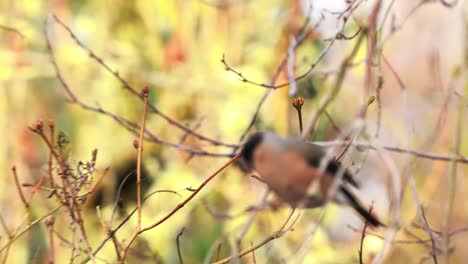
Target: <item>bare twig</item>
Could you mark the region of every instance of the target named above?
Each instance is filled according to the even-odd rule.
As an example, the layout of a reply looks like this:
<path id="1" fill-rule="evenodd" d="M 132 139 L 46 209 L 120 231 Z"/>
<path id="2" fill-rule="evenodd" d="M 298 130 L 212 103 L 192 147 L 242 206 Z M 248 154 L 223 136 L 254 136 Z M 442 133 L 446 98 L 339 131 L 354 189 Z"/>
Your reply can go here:
<path id="1" fill-rule="evenodd" d="M 182 228 L 182 230 L 178 233 L 176 238 L 177 250 L 179 261 L 180 264 L 183 264 L 184 263 L 183 260 L 180 247 L 180 237 L 182 236 L 185 229 L 186 228 Z"/>
<path id="2" fill-rule="evenodd" d="M 260 248 L 271 241 L 281 237 L 288 232 L 292 230 L 295 223 L 300 215 L 299 213 L 293 222 L 292 222 L 288 228 L 286 228 L 286 226 L 291 218 L 295 211 L 294 209 L 291 209 L 286 219 L 279 229 L 269 236 L 257 244 L 249 248 L 244 250 L 239 253 L 239 257 L 245 256 L 246 255 Z M 221 264 L 229 262 L 237 256 L 232 255 L 234 256 L 227 257 L 221 260 L 215 262 L 212 264 Z"/>
<path id="3" fill-rule="evenodd" d="M 45 33 L 47 47 L 49 51 L 50 59 L 57 77 L 69 98 L 69 102 L 77 105 L 83 109 L 110 117 L 120 125 L 134 134 L 139 135 L 140 126 L 136 123 L 129 120 L 121 116 L 106 110 L 104 108 L 92 106 L 80 100 L 69 85 L 65 80 L 57 63 L 52 45 L 51 44 L 46 30 Z M 193 155 L 199 155 L 217 157 L 234 157 L 233 153 L 219 153 L 195 149 L 179 144 L 162 139 L 153 134 L 149 130 L 145 129 L 145 139 L 155 143 L 167 145 L 175 148 L 179 150 L 187 152 Z M 233 144 L 225 144 L 225 146 L 233 148 L 237 147 L 239 145 Z M 193 129 L 185 130 L 184 131 L 193 135 L 196 136 L 196 134 L 192 133 Z M 149 108 L 152 104 L 148 104 Z"/>
<path id="4" fill-rule="evenodd" d="M 459 0 L 454 0 L 453 2 L 449 2 L 446 0 L 440 0 L 440 3 L 446 7 L 449 8 L 455 7 L 453 6 L 457 5 L 458 1 Z"/>
<path id="5" fill-rule="evenodd" d="M 16 232 L 14 236 L 10 239 L 9 240 L 6 244 L 1 247 L 0 248 L 0 252 L 1 252 L 7 248 L 23 235 L 26 233 L 34 226 L 38 223 L 39 223 L 48 217 L 53 214 L 60 209 L 63 205 L 59 205 L 59 206 L 53 209 L 47 213 L 43 216 L 33 221 L 20 231 Z"/>
<path id="6" fill-rule="evenodd" d="M 345 58 L 341 64 L 339 72 L 334 84 L 325 98 L 320 104 L 317 111 L 307 124 L 304 130 L 301 135 L 304 139 L 308 135 L 312 133 L 315 126 L 321 115 L 326 108 L 334 99 L 341 89 L 349 65 L 352 61 L 356 55 L 367 32 L 367 30 L 363 30 L 365 31 L 359 35 L 355 44 L 350 54 Z"/>
<path id="7" fill-rule="evenodd" d="M 258 213 L 258 210 L 253 210 L 255 211 L 252 211 L 249 217 L 244 223 L 241 228 L 241 230 L 235 240 L 235 244 L 234 251 L 233 255 L 235 259 L 237 259 L 241 257 L 240 252 L 241 244 L 243 239 L 247 233 L 253 222 Z M 260 200 L 255 207 L 260 208 L 265 204 L 270 191 L 268 188 L 266 188 Z"/>
<path id="8" fill-rule="evenodd" d="M 46 176 L 43 176 L 35 186 L 34 185 L 31 191 L 27 201 L 28 205 L 30 204 L 37 190 L 40 189 L 40 188 L 45 180 Z"/>
<path id="9" fill-rule="evenodd" d="M 29 215 L 29 203 L 27 202 L 25 197 L 21 188 L 21 185 L 19 181 L 17 173 L 16 166 L 12 166 L 12 168 L 11 168 L 15 183 L 16 186 L 20 197 L 22 202 L 24 206 L 28 212 Z"/>
<path id="10" fill-rule="evenodd" d="M 429 236 L 434 246 L 435 237 L 431 229 L 428 224 L 424 214 L 423 207 L 420 201 L 419 195 L 416 188 L 416 184 L 413 176 L 411 173 L 411 158 L 408 150 L 407 155 L 407 159 L 405 171 L 406 171 L 402 187 L 402 192 L 399 199 L 403 199 L 403 191 L 408 181 L 412 192 L 413 198 L 416 204 L 417 210 L 417 214 L 423 225 L 423 228 Z M 405 121 L 408 131 L 408 145 L 407 149 L 410 150 L 412 145 L 413 131 L 412 124 L 409 111 L 409 99 L 408 90 L 406 86 L 403 82 L 401 78 L 396 72 L 392 66 L 388 61 L 382 53 L 382 58 L 386 64 L 394 75 L 400 85 L 402 91 L 403 99 L 403 104 L 405 117 Z M 431 254 L 434 258 L 435 263 L 437 263 L 437 260 L 435 251 L 431 250 Z"/>
<path id="11" fill-rule="evenodd" d="M 141 227 L 141 164 L 142 160 L 143 142 L 143 138 L 146 120 L 147 115 L 148 99 L 149 89 L 147 86 L 143 88 L 142 92 L 144 100 L 142 119 L 141 121 L 139 137 L 137 145 L 137 183 L 137 201 L 138 215 L 137 230 L 140 231 Z"/>
<path id="12" fill-rule="evenodd" d="M 22 33 L 17 29 L 13 27 L 2 25 L 0 25 L 0 29 L 7 31 L 13 32 L 14 33 L 18 35 L 23 38 L 25 38 L 25 35 Z"/>
<path id="13" fill-rule="evenodd" d="M 291 81 L 297 81 L 305 77 L 312 72 L 321 60 L 323 59 L 335 42 L 336 38 L 331 39 L 328 44 L 314 60 L 306 71 L 302 74 L 294 78 L 291 77 L 288 82 L 282 84 L 276 85 L 277 80 L 281 72 L 287 65 L 289 52 L 286 53 L 274 73 L 271 79 L 270 85 L 255 82 L 244 77 L 241 72 L 239 72 L 232 67 L 226 62 L 224 54 L 221 61 L 225 67 L 225 69 L 232 72 L 238 76 L 241 81 L 262 87 L 269 88 L 260 99 L 251 120 L 241 135 L 239 141 L 242 142 L 249 132 L 255 123 L 258 117 L 261 108 L 272 91 L 278 88 L 284 87 L 289 85 Z M 312 30 L 307 30 L 310 20 L 310 16 L 307 17 L 297 35 L 294 42 L 290 43 L 289 51 L 294 51 L 300 46 Z M 321 23 L 321 18 L 313 28 L 317 28 Z M 232 153 L 236 152 L 238 148 L 234 148 Z"/>
<path id="14" fill-rule="evenodd" d="M 84 50 L 88 53 L 90 58 L 94 60 L 106 70 L 114 76 L 122 85 L 122 87 L 136 97 L 144 100 L 143 96 L 124 79 L 120 75 L 118 71 L 113 69 L 101 58 L 91 49 L 81 42 L 71 29 L 55 15 L 53 15 L 54 20 L 68 32 L 70 36 L 80 48 Z M 162 117 L 165 120 L 171 125 L 174 126 L 183 131 L 191 134 L 201 140 L 206 141 L 216 146 L 236 147 L 236 144 L 230 144 L 209 138 L 194 131 L 188 127 L 176 121 L 168 116 L 162 112 L 152 104 L 148 102 L 148 107 L 151 112 Z M 73 103 L 78 103 L 78 98 L 75 96 L 70 94 L 71 90 L 64 87 L 68 94 L 71 98 Z M 51 47 L 46 33 L 46 38 L 48 43 L 47 46 L 53 60 L 55 60 L 53 57 Z M 58 67 L 56 66 L 56 62 L 52 61 L 53 65 L 57 72 Z M 63 85 L 64 79 L 58 76 Z M 79 105 L 83 105 L 82 103 Z"/>
<path id="15" fill-rule="evenodd" d="M 457 169 L 459 161 L 454 157 L 460 156 L 460 152 L 461 148 L 463 131 L 463 125 L 465 106 L 466 101 L 465 97 L 461 97 L 463 98 L 459 98 L 458 105 L 454 134 L 454 139 L 452 143 L 453 154 L 454 158 L 450 161 L 450 168 L 447 185 L 448 186 L 447 195 L 447 199 L 446 203 L 443 223 L 444 235 L 445 253 L 444 255 L 445 263 L 448 263 L 449 260 L 450 236 L 448 235 L 450 230 L 450 224 L 453 212 L 457 182 Z"/>
<path id="16" fill-rule="evenodd" d="M 221 244 L 222 246 L 221 241 L 218 245 L 216 252 L 215 261 L 218 261 L 220 257 L 221 246 Z"/>
<path id="17" fill-rule="evenodd" d="M 109 240 L 113 239 L 114 236 L 117 231 L 124 226 L 137 211 L 137 207 L 135 207 L 132 212 L 125 217 L 115 228 L 111 230 L 107 230 L 107 232 L 106 236 L 100 244 L 98 245 L 93 253 L 94 256 L 102 249 Z M 147 195 L 143 200 L 143 202 L 144 202 L 148 199 L 155 194 L 160 193 L 171 193 L 180 196 L 177 192 L 169 190 L 157 190 Z M 87 263 L 90 259 L 89 255 L 86 259 L 79 263 L 83 264 Z M 120 252 L 116 255 L 118 256 L 120 260 L 122 260 L 122 256 L 121 256 Z M 124 247 L 121 247 L 119 244 L 119 249 Z"/>
<path id="18" fill-rule="evenodd" d="M 433 160 L 446 161 L 450 161 L 455 160 L 460 163 L 468 164 L 468 158 L 460 155 L 443 155 L 429 152 L 425 152 L 416 150 L 409 149 L 402 147 L 380 144 L 375 144 L 359 141 L 355 141 L 350 145 L 354 146 L 374 149 L 381 148 L 394 152 L 401 153 L 405 154 L 408 153 L 417 157 L 422 158 Z M 312 141 L 310 142 L 324 147 L 328 147 L 340 145 L 347 145 L 349 141 Z"/>
<path id="19" fill-rule="evenodd" d="M 126 256 L 131 245 L 138 235 L 139 235 L 158 226 L 163 223 L 169 219 L 178 211 L 182 208 L 194 198 L 206 185 L 222 171 L 231 164 L 235 161 L 240 158 L 240 154 L 238 154 L 222 166 L 216 171 L 206 179 L 200 185 L 194 192 L 181 203 L 179 204 L 171 211 L 165 216 L 156 222 L 148 226 L 141 229 L 137 232 L 135 232 L 133 236 L 129 239 L 129 241 L 127 245 L 124 249 L 122 253 L 122 257 L 125 261 Z"/>
<path id="20" fill-rule="evenodd" d="M 49 152 L 48 169 L 49 183 L 51 188 L 54 188 L 55 185 L 53 175 L 53 156 L 52 151 Z M 55 143 L 55 124 L 53 120 L 49 120 L 50 139 L 50 140 L 53 146 Z"/>
<path id="21" fill-rule="evenodd" d="M 363 246 L 366 233 L 366 230 L 368 226 L 368 221 L 366 220 L 364 224 L 364 226 L 361 233 L 360 246 L 358 251 L 359 257 L 359 263 L 361 264 L 365 263 L 363 261 L 363 256 L 362 258 L 363 252 Z M 372 214 L 373 207 L 373 203 L 372 203 L 369 208 L 369 214 Z"/>

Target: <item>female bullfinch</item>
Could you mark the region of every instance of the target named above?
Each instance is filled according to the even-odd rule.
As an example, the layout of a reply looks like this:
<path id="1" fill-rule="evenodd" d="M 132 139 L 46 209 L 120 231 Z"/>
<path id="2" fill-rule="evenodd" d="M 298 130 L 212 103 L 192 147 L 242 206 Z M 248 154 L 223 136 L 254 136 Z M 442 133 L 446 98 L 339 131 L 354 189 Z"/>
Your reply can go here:
<path id="1" fill-rule="evenodd" d="M 242 157 L 249 169 L 255 170 L 269 187 L 283 200 L 288 203 L 293 207 L 313 208 L 324 205 L 327 201 L 329 193 L 334 187 L 334 181 L 337 177 L 336 176 L 342 174 L 341 181 L 336 188 L 335 194 L 331 194 L 335 202 L 342 204 L 348 204 L 353 208 L 371 225 L 377 227 L 383 225 L 376 217 L 369 213 L 352 190 L 353 186 L 356 190 L 359 186 L 349 171 L 345 170 L 340 164 L 333 160 L 329 160 L 322 173 L 320 167 L 322 160 L 326 155 L 320 146 L 308 143 L 298 138 L 283 138 L 272 132 L 257 132 L 250 137 L 244 145 L 241 154 Z"/>

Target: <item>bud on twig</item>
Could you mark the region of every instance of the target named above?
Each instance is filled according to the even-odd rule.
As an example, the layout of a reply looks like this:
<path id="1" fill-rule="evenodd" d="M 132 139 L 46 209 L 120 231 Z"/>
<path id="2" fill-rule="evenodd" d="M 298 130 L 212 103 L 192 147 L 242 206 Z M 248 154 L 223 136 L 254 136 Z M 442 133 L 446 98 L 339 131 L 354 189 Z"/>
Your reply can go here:
<path id="1" fill-rule="evenodd" d="M 142 90 L 142 95 L 145 97 L 147 97 L 149 93 L 149 87 L 148 86 L 144 86 L 144 88 Z"/>
<path id="2" fill-rule="evenodd" d="M 37 120 L 35 125 L 31 125 L 28 127 L 32 132 L 39 133 L 39 134 L 42 133 L 43 124 L 43 120 L 41 119 L 39 119 Z"/>
<path id="3" fill-rule="evenodd" d="M 302 115 L 301 109 L 304 103 L 304 101 L 303 97 L 299 97 L 292 100 L 292 106 L 297 110 L 299 122 L 300 132 L 302 133 L 303 128 Z"/>
<path id="4" fill-rule="evenodd" d="M 292 102 L 293 107 L 294 107 L 299 111 L 301 110 L 303 103 L 304 105 L 304 101 L 303 97 L 299 97 L 292 100 Z"/>
<path id="5" fill-rule="evenodd" d="M 133 145 L 135 149 L 138 149 L 139 147 L 139 142 L 136 138 L 133 142 Z"/>

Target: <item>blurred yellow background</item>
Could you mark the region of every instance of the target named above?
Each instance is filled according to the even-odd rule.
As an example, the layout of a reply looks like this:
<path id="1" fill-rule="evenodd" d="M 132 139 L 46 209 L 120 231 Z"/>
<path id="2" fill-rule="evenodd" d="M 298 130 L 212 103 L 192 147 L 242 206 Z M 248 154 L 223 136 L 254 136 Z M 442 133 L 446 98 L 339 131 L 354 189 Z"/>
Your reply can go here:
<path id="1" fill-rule="evenodd" d="M 38 119 L 54 120 L 58 131 L 63 131 L 70 140 L 70 156 L 73 164 L 90 159 L 92 150 L 98 148 L 97 169 L 111 168 L 99 191 L 88 204 L 84 212 L 91 248 L 98 246 L 106 235 L 94 207 L 99 205 L 104 222 L 110 219 L 117 186 L 136 167 L 136 152 L 132 143 L 137 137 L 108 116 L 89 111 L 71 103 L 53 68 L 44 33 L 46 28 L 62 77 L 79 99 L 139 124 L 143 108 L 142 101 L 129 93 L 116 78 L 77 44 L 67 31 L 53 19 L 53 14 L 69 27 L 79 40 L 138 92 L 146 85 L 151 88 L 149 101 L 168 116 L 206 136 L 227 143 L 240 144 L 239 139 L 251 120 L 259 101 L 267 89 L 240 80 L 235 73 L 226 70 L 221 60 L 225 56 L 227 63 L 249 80 L 269 84 L 309 10 L 308 1 L 264 0 L 207 0 L 137 1 L 115 0 L 85 1 L 0 0 L 0 135 L 5 144 L 0 153 L 0 210 L 4 223 L 0 233 L 0 249 L 8 242 L 8 233 L 24 226 L 25 210 L 16 190 L 10 168 L 15 165 L 22 183 L 36 183 L 47 173 L 48 149 L 40 138 L 27 128 Z M 408 110 L 404 107 L 402 90 L 390 68 L 382 65 L 375 73 L 385 79 L 381 92 L 381 110 L 374 104 L 370 105 L 361 140 L 375 136 L 380 110 L 381 114 L 380 136 L 375 139 L 384 145 L 406 147 L 408 143 L 408 123 L 412 130 L 411 145 L 414 149 L 448 156 L 453 152 L 457 125 L 462 123 L 460 155 L 468 157 L 467 73 L 468 61 L 467 5 L 463 0 L 451 8 L 437 2 L 383 1 L 379 21 L 383 21 L 385 10 L 391 10 L 379 36 L 382 51 L 408 89 Z M 231 255 L 235 247 L 235 240 L 250 215 L 245 209 L 256 204 L 262 197 L 264 185 L 231 165 L 171 219 L 137 239 L 129 252 L 128 263 L 178 263 L 176 236 L 185 227 L 179 246 L 185 263 L 199 263 L 213 261 L 218 242 L 222 241 L 221 258 Z M 156 193 L 143 205 L 143 226 L 156 222 L 192 193 L 185 188 L 194 188 L 229 159 L 224 157 L 194 156 L 167 145 L 145 142 L 143 156 L 145 194 L 160 190 L 174 190 L 182 197 L 169 193 Z M 304 263 L 358 263 L 360 233 L 347 226 L 363 227 L 358 218 L 339 206 L 331 205 L 306 252 Z M 451 162 L 415 158 L 410 165 L 430 227 L 441 231 L 446 204 Z M 311 75 L 298 82 L 300 96 L 307 98 L 303 110 L 304 120 L 308 121 L 334 82 L 340 64 L 354 46 L 356 39 L 337 41 Z M 346 131 L 355 120 L 364 99 L 365 61 L 368 49 L 366 44 L 361 46 L 345 78 L 343 87 L 327 111 L 338 127 Z M 256 263 L 295 263 L 294 256 L 309 237 L 322 212 L 318 209 L 302 211 L 293 231 L 255 251 Z M 388 219 L 387 169 L 374 153 L 355 151 L 346 158 L 346 165 L 355 165 L 369 201 L 374 200 L 383 219 Z M 253 130 L 273 130 L 284 135 L 299 135 L 299 127 L 288 88 L 273 90 L 261 109 Z M 42 223 L 13 243 L 8 253 L 7 263 L 46 263 L 48 246 L 46 225 Z M 303 73 L 330 42 L 322 40 L 336 34 L 336 22 L 326 21 L 308 35 L 296 52 L 296 75 Z M 247 248 L 272 234 L 283 222 L 288 212 L 287 205 L 277 210 L 262 210 L 243 239 L 241 248 Z M 467 191 L 467 163 L 458 165 L 451 228 L 465 227 L 468 222 L 468 206 L 464 201 Z M 384 263 L 415 263 L 423 260 L 432 261 L 428 248 L 421 244 L 394 243 Z M 157 115 L 148 115 L 147 127 L 154 135 L 177 144 L 185 133 Z M 397 240 L 415 240 L 406 230 L 416 215 L 415 204 L 410 190 L 406 185 Z M 367 24 L 375 1 L 365 1 L 355 12 L 343 31 L 350 36 L 359 29 L 358 23 Z M 45 191 L 38 191 L 31 204 L 34 219 L 44 215 L 57 204 Z M 329 119 L 322 117 L 311 140 L 334 140 L 340 136 Z M 461 232 L 452 238 L 454 248 L 450 258 L 451 263 L 463 263 L 468 256 L 463 241 L 468 238 L 468 233 Z M 212 145 L 189 135 L 184 144 L 192 148 L 229 154 L 232 148 Z M 131 185 L 123 196 L 122 212 L 115 216 L 114 225 L 135 207 L 135 186 Z M 56 214 L 56 231 L 70 241 L 71 227 L 65 211 Z M 58 238 L 55 243 L 57 263 L 70 262 L 71 248 Z M 115 250 L 110 242 L 97 255 L 97 263 L 116 263 Z M 364 256 L 379 253 L 383 244 L 382 239 L 367 235 Z M 128 240 L 137 221 L 133 218 L 116 236 L 122 241 Z M 391 155 L 401 174 L 405 172 L 407 158 L 399 152 Z M 335 16 L 325 1 L 315 1 L 329 20 Z M 276 84 L 288 82 L 287 74 L 282 71 Z M 414 232 L 423 239 L 429 239 L 421 229 Z M 83 253 L 72 261 L 79 263 L 87 256 Z M 251 255 L 241 261 L 253 263 Z M 457 119 L 461 107 L 466 114 Z M 386 230 L 376 230 L 383 237 Z M 320 18 L 312 17 L 311 25 Z"/>

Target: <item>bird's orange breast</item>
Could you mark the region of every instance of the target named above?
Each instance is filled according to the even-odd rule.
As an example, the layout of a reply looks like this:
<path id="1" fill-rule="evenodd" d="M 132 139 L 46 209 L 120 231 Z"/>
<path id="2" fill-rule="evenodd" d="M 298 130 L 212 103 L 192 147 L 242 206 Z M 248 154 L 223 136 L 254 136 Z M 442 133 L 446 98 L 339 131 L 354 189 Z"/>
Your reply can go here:
<path id="1" fill-rule="evenodd" d="M 320 177 L 320 170 L 309 165 L 300 154 L 292 151 L 283 151 L 273 150 L 262 144 L 256 151 L 254 155 L 254 167 L 265 182 L 272 190 L 276 192 L 279 197 L 293 206 L 298 206 L 308 194 L 309 185 L 320 178 L 320 188 L 321 192 L 318 196 L 325 196 L 327 188 L 331 183 L 331 177 Z"/>

